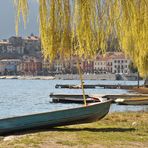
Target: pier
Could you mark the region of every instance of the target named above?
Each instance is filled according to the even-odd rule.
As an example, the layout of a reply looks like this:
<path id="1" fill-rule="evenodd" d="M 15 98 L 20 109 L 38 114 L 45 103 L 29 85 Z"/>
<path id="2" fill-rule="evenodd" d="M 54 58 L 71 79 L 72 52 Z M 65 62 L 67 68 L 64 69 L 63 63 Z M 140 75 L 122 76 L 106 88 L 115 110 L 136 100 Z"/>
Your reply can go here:
<path id="1" fill-rule="evenodd" d="M 89 84 L 84 84 L 84 88 L 87 89 L 91 89 L 99 87 L 106 89 L 131 89 L 135 87 L 137 87 L 137 85 L 119 85 L 121 84 L 116 85 L 104 84 L 95 84 L 87 85 Z M 62 88 L 77 89 L 81 89 L 81 85 L 75 85 L 61 84 L 56 84 L 55 88 Z"/>

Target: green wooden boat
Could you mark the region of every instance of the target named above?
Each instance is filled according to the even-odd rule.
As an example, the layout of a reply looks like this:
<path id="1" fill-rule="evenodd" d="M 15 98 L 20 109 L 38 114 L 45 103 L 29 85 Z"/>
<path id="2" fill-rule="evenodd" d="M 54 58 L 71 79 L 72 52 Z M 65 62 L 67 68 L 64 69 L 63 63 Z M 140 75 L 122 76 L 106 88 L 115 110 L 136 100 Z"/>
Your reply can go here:
<path id="1" fill-rule="evenodd" d="M 108 101 L 93 103 L 89 104 L 86 106 L 85 106 L 74 108 L 49 112 L 34 114 L 21 116 L 8 118 L 2 119 L 0 119 L 0 135 L 4 135 L 4 134 L 13 132 L 18 131 L 35 129 L 48 128 L 57 126 L 68 125 L 86 123 L 93 122 L 98 120 L 104 117 L 109 111 L 110 106 L 111 102 L 109 99 Z"/>

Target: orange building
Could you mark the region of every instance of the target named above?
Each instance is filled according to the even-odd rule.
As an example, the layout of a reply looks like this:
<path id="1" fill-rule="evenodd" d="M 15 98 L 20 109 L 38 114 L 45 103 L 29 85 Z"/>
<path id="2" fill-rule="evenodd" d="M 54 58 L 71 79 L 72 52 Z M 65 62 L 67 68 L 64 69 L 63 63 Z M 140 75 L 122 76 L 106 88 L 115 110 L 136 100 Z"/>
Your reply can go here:
<path id="1" fill-rule="evenodd" d="M 24 56 L 22 61 L 21 64 L 20 63 L 17 67 L 17 71 L 21 74 L 28 75 L 38 75 L 42 70 L 42 65 L 41 60 L 37 59 L 36 57 Z"/>

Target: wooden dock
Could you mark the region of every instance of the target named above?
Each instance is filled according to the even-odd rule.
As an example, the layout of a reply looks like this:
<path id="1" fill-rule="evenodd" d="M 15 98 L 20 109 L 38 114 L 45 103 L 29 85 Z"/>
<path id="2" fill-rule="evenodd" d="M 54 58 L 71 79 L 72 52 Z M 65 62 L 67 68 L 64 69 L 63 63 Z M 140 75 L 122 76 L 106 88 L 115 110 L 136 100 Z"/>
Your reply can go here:
<path id="1" fill-rule="evenodd" d="M 141 97 L 148 97 L 148 94 L 108 94 L 110 95 L 106 94 L 85 94 L 86 97 L 94 97 L 99 98 L 97 97 L 104 98 L 114 99 L 121 98 L 126 98 Z M 52 93 L 49 95 L 52 99 L 53 97 L 62 98 L 67 98 L 65 97 L 70 98 L 83 98 L 83 95 L 81 94 L 56 94 Z"/>
<path id="2" fill-rule="evenodd" d="M 117 84 L 119 85 L 105 84 L 94 84 L 88 85 L 90 84 L 84 84 L 84 88 L 87 89 L 91 89 L 99 87 L 101 88 L 108 89 L 131 89 L 135 87 L 137 87 L 137 85 L 121 85 Z M 55 88 L 61 88 L 76 89 L 81 89 L 81 85 L 74 85 L 60 84 L 56 84 Z"/>

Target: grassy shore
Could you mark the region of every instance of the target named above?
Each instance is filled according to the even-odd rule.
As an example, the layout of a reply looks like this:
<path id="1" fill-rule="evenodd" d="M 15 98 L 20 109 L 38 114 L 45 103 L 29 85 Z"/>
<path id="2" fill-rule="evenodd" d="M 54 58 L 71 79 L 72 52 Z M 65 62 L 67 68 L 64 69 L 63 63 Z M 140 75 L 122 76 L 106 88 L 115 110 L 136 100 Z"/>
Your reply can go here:
<path id="1" fill-rule="evenodd" d="M 140 88 L 135 87 L 131 89 L 134 91 L 142 94 L 148 94 L 148 88 L 144 87 L 138 87 Z"/>
<path id="2" fill-rule="evenodd" d="M 123 113 L 110 113 L 103 119 L 99 121 L 93 123 L 78 125 L 64 126 L 37 132 L 35 131 L 28 133 L 18 133 L 14 136 L 4 137 L 0 137 L 0 148 L 66 148 L 70 147 L 79 148 L 102 148 L 100 147 L 107 148 L 111 148 L 109 147 L 118 148 L 140 148 L 138 147 L 146 148 L 148 145 L 148 112 L 125 112 Z"/>

